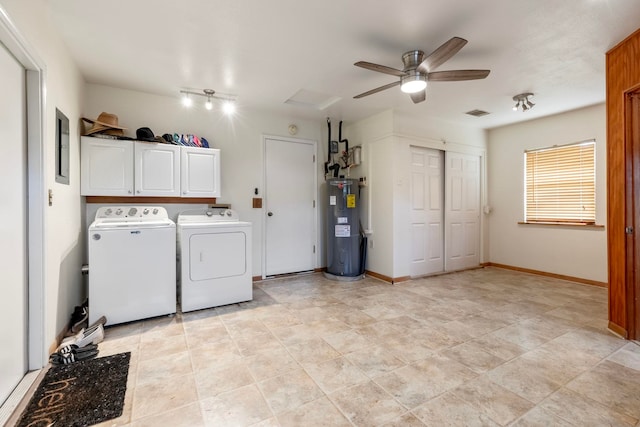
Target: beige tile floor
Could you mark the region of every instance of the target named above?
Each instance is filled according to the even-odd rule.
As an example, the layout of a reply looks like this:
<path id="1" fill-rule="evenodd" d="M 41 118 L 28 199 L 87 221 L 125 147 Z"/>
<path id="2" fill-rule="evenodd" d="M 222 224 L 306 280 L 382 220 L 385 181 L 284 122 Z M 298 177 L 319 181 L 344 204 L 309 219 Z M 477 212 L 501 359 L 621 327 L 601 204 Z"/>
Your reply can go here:
<path id="1" fill-rule="evenodd" d="M 132 358 L 123 416 L 103 425 L 162 426 L 508 426 L 640 426 L 640 347 L 607 332 L 607 296 L 606 289 L 493 268 L 484 268 L 392 285 L 373 279 L 350 283 L 327 281 L 320 273 L 258 282 L 251 302 L 107 328 L 106 340 L 100 345 L 101 356 L 130 350 Z"/>

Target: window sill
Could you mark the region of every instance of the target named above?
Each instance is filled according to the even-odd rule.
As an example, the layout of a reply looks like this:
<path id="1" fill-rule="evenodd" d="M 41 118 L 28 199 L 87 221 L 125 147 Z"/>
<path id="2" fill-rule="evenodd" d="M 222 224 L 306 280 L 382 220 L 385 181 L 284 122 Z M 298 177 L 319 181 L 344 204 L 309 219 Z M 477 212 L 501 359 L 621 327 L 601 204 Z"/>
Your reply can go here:
<path id="1" fill-rule="evenodd" d="M 547 227 L 545 226 L 558 227 L 564 227 L 575 228 L 575 227 L 591 229 L 604 229 L 606 225 L 594 224 L 577 223 L 567 222 L 529 222 L 519 221 L 517 225 L 538 226 L 542 226 Z"/>

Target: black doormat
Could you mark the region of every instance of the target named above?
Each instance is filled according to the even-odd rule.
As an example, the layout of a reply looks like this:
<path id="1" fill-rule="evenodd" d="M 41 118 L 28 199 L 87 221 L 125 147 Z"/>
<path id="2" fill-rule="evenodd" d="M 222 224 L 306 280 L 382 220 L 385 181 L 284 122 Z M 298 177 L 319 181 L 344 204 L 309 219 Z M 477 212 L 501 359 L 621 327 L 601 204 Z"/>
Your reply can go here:
<path id="1" fill-rule="evenodd" d="M 130 352 L 83 361 L 63 366 L 53 366 L 45 375 L 18 422 L 19 427 L 52 425 L 56 427 L 69 426 L 88 426 L 119 417 L 123 411 L 130 357 Z"/>

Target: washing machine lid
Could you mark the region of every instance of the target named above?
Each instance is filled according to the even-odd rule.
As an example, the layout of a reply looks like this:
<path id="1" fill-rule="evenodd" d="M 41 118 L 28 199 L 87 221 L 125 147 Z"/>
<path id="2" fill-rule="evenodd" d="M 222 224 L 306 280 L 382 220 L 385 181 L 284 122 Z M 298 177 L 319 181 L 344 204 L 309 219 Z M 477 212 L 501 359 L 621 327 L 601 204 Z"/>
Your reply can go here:
<path id="1" fill-rule="evenodd" d="M 169 219 L 161 220 L 148 220 L 126 219 L 101 219 L 95 221 L 91 226 L 92 229 L 106 229 L 129 228 L 147 228 L 170 227 L 175 227 L 175 223 Z"/>

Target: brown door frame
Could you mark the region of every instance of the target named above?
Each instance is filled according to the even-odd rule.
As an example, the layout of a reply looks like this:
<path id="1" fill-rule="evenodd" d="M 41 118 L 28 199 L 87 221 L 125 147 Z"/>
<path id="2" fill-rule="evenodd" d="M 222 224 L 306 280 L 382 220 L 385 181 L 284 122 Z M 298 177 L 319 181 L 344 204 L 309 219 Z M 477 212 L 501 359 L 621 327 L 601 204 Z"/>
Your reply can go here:
<path id="1" fill-rule="evenodd" d="M 625 136 L 626 142 L 625 146 L 626 168 L 626 204 L 626 222 L 625 227 L 631 227 L 632 232 L 626 231 L 625 255 L 626 261 L 626 285 L 627 329 L 629 339 L 640 340 L 640 282 L 640 251 L 640 87 L 636 87 L 625 93 Z"/>

